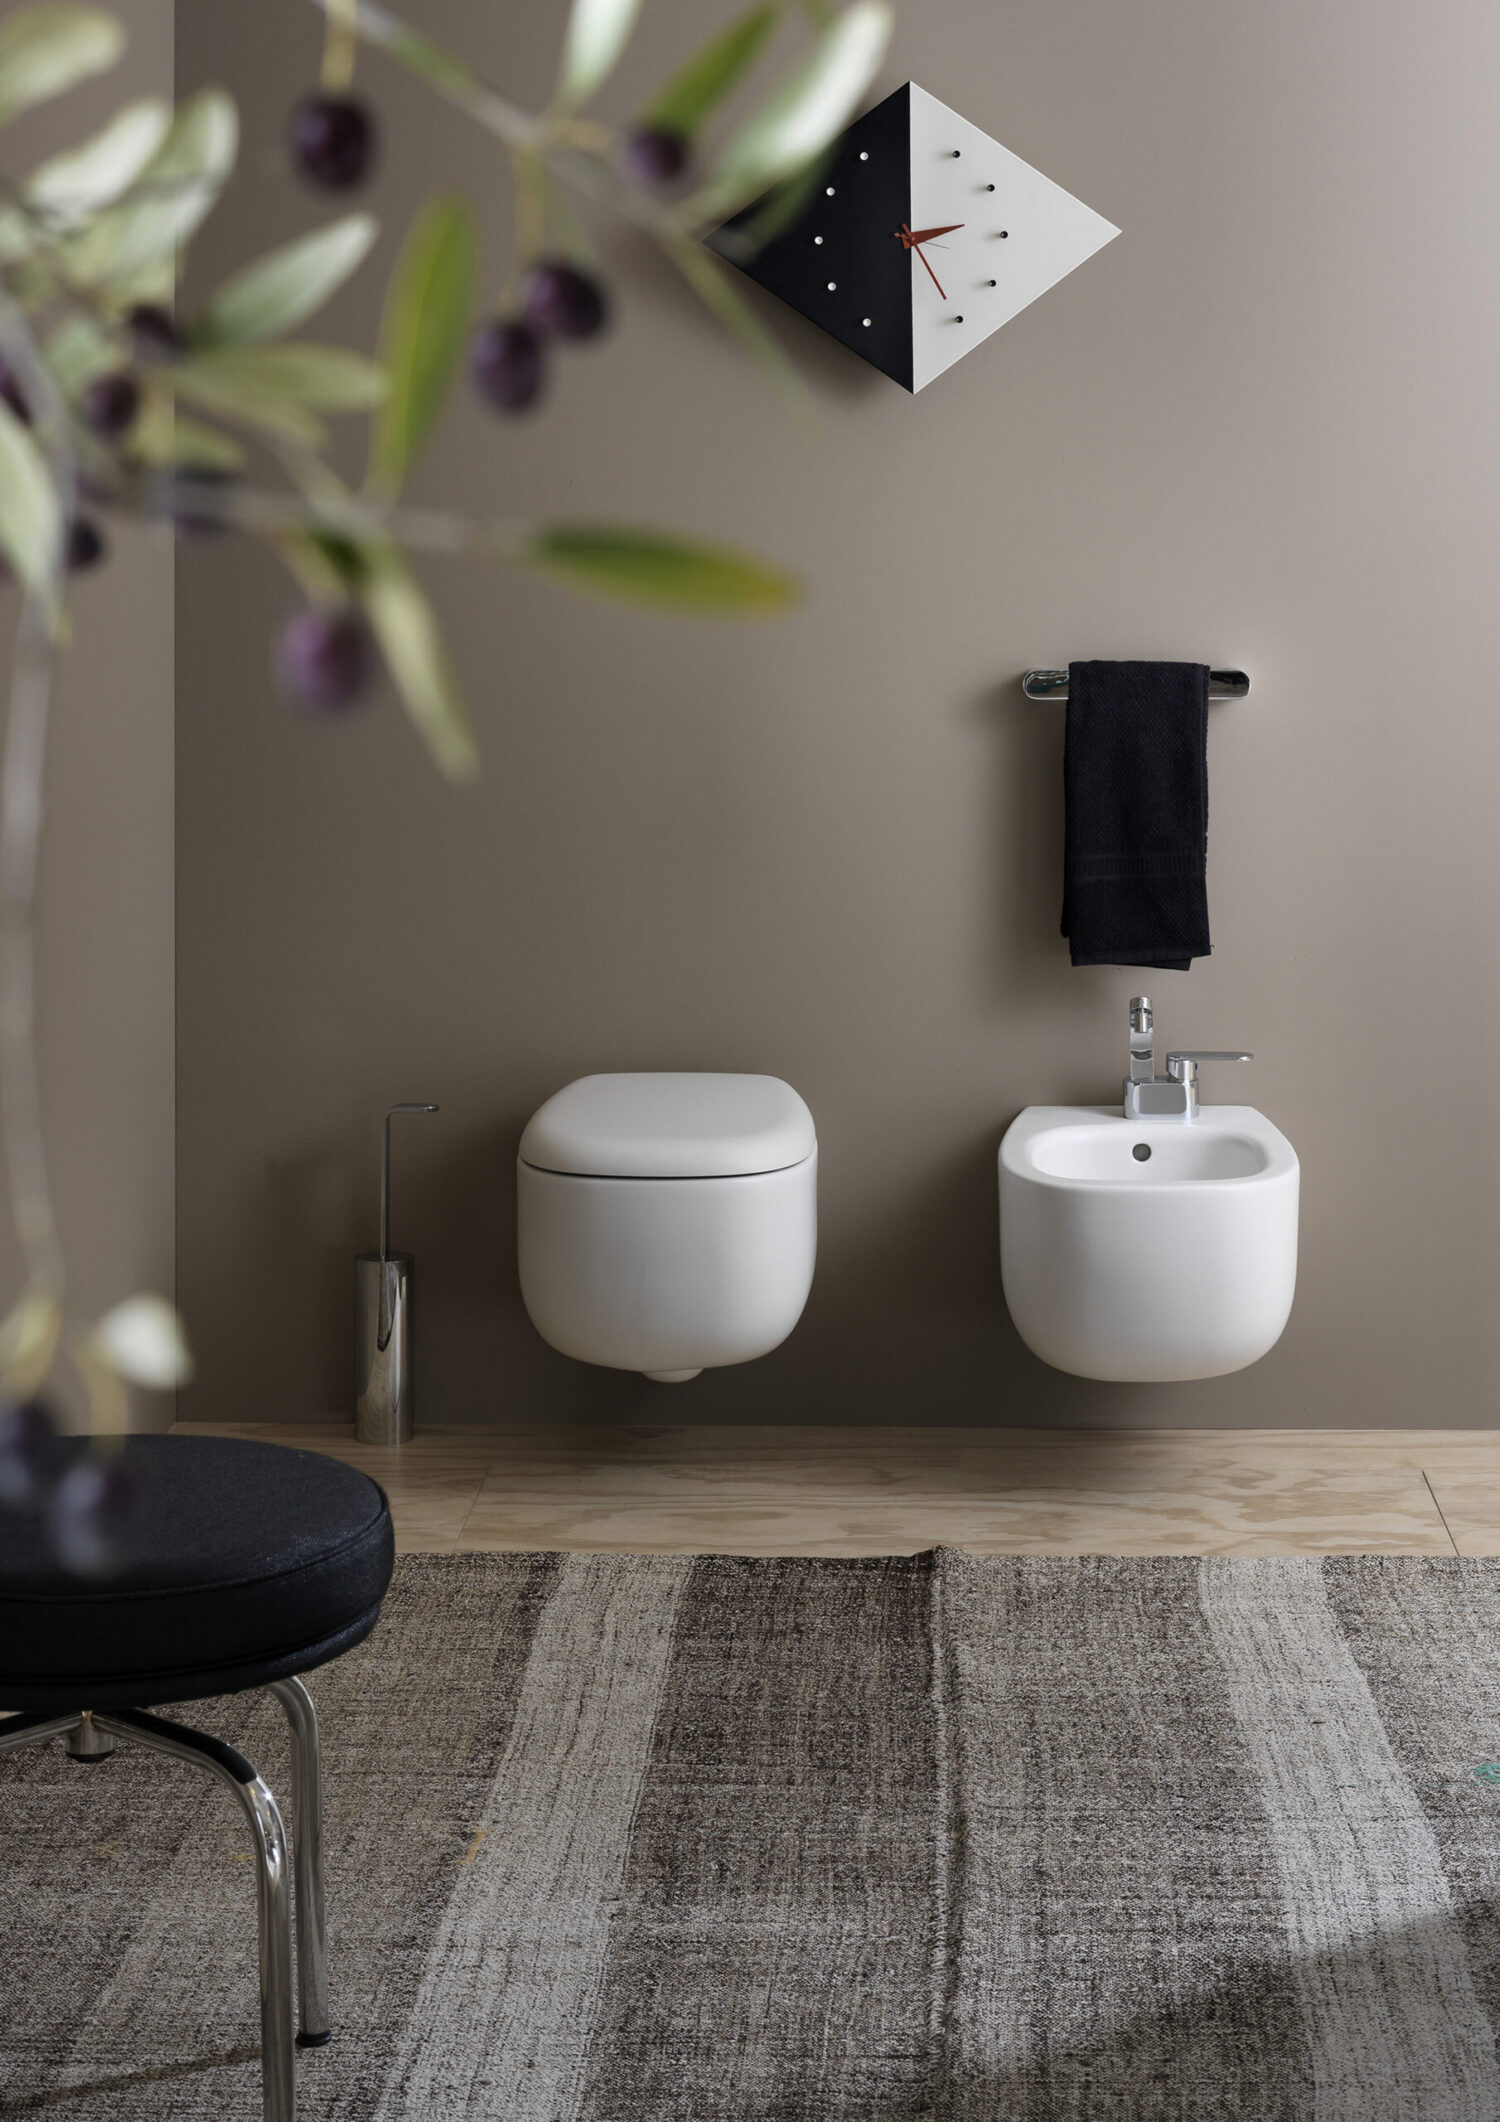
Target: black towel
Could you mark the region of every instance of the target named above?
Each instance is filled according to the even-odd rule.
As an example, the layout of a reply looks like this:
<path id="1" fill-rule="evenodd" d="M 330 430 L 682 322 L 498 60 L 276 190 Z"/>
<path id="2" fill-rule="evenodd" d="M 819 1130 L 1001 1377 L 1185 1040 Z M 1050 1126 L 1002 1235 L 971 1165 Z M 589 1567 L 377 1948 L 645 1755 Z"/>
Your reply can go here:
<path id="1" fill-rule="evenodd" d="M 1070 664 L 1065 747 L 1065 870 L 1062 933 L 1069 938 L 1073 965 L 1124 964 L 1186 970 L 1192 958 L 1210 953 L 1206 885 L 1208 668 L 1198 664 L 1092 661 Z"/>

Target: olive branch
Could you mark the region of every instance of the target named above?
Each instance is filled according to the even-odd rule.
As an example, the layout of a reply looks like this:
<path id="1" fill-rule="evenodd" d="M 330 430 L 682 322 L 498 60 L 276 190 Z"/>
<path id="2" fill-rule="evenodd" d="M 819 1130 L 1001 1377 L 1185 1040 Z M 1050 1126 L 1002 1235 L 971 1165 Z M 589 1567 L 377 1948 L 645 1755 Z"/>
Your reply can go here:
<path id="1" fill-rule="evenodd" d="M 478 747 L 461 686 L 413 556 L 462 556 L 526 571 L 586 595 L 702 617 L 749 618 L 790 609 L 800 585 L 773 560 L 672 530 L 592 521 L 524 521 L 409 505 L 402 493 L 462 371 L 497 418 L 519 419 L 544 406 L 550 372 L 569 346 L 605 330 L 613 304 L 576 205 L 644 231 L 790 406 L 806 405 L 791 365 L 701 236 L 765 193 L 765 229 L 794 202 L 875 78 L 892 26 L 887 0 L 764 0 L 693 52 L 625 126 L 601 120 L 591 109 L 634 32 L 641 0 L 570 0 L 554 87 L 543 110 L 528 111 L 376 0 L 313 0 L 326 17 L 321 80 L 290 115 L 289 154 L 308 183 L 329 193 L 355 190 L 380 152 L 378 110 L 355 86 L 363 54 L 400 67 L 501 145 L 515 176 L 515 217 L 508 268 L 495 305 L 481 314 L 476 269 L 478 218 L 467 199 L 441 192 L 420 208 L 395 257 L 374 354 L 301 337 L 301 329 L 364 263 L 379 233 L 372 215 L 350 211 L 246 264 L 187 316 L 176 294 L 190 245 L 234 174 L 240 126 L 232 94 L 211 86 L 175 105 L 151 96 L 126 104 L 92 137 L 23 176 L 0 174 L 0 565 L 21 587 L 0 783 L 0 1131 L 27 1288 L 0 1328 L 0 1501 L 60 1502 L 51 1419 L 38 1395 L 64 1351 L 83 1376 L 98 1432 L 124 1431 L 128 1385 L 170 1389 L 192 1369 L 183 1324 L 163 1298 L 139 1294 L 90 1324 L 71 1321 L 40 1122 L 35 1040 L 34 903 L 53 667 L 68 638 L 72 580 L 107 559 L 112 522 L 146 522 L 183 535 L 214 527 L 259 540 L 282 557 L 306 601 L 278 643 L 279 677 L 296 706 L 326 714 L 355 706 L 381 665 L 436 765 L 457 781 L 478 771 Z M 0 126 L 113 65 L 125 45 L 121 23 L 102 7 L 44 0 L 0 21 Z M 123 1505 L 118 1482 L 97 1463 L 57 1523 L 64 1554 L 79 1568 L 107 1566 Z M 368 421 L 367 472 L 356 490 L 326 456 L 332 421 Z M 802 46 L 753 96 L 749 87 L 787 30 Z"/>

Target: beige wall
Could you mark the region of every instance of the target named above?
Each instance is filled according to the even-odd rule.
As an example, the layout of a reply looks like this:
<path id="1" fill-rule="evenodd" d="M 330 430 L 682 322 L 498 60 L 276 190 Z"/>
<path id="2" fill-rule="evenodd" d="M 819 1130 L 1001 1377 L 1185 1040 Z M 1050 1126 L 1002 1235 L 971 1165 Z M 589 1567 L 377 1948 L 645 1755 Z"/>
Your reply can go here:
<path id="1" fill-rule="evenodd" d="M 463 401 L 443 427 L 420 490 L 484 509 L 646 516 L 763 546 L 806 571 L 809 603 L 791 622 L 733 631 L 640 618 L 456 565 L 432 577 L 475 699 L 487 771 L 469 792 L 440 784 L 391 704 L 343 731 L 301 725 L 270 695 L 266 640 L 293 597 L 272 566 L 215 543 L 183 556 L 178 602 L 180 1286 L 204 1357 L 195 1415 L 292 1418 L 349 1407 L 350 1255 L 373 1238 L 378 1117 L 394 1097 L 442 1101 L 401 1135 L 395 1235 L 419 1256 L 426 1417 L 633 1415 L 704 1421 L 1487 1425 L 1500 1381 L 1500 1131 L 1494 1118 L 1500 724 L 1495 693 L 1500 287 L 1495 268 L 1500 15 L 1487 0 L 1151 0 L 946 0 L 907 7 L 883 87 L 913 76 L 1123 227 L 1121 238 L 915 401 L 768 302 L 817 400 L 817 432 L 799 432 L 649 255 L 612 247 L 624 316 L 607 347 L 569 359 L 544 418 L 507 429 Z M 1024 1103 L 1109 1098 L 1123 1070 L 1126 997 L 1145 983 L 1167 1042 L 1252 1045 L 1258 1061 L 1210 1093 L 1250 1098 L 1284 1127 L 1304 1159 L 1303 1258 L 1297 1308 L 1280 1346 L 1236 1378 L 1167 1388 L 1097 1386 L 1048 1371 L 1020 1346 L 999 1295 L 994 1148 Z M 820 1126 L 823 1218 L 819 1276 L 802 1326 L 775 1356 L 670 1391 L 558 1358 L 529 1329 L 515 1288 L 512 1159 L 528 1111 L 585 1070 L 687 1067 L 776 1071 L 806 1094 Z M 1071 970 L 1058 935 L 1062 714 L 1019 697 L 1022 669 L 1092 655 L 1190 657 L 1247 667 L 1255 696 L 1211 721 L 1213 959 L 1187 975 Z M 180 85 L 232 67 L 247 91 L 247 174 L 211 240 L 215 272 L 314 210 L 279 170 L 284 109 L 315 68 L 315 21 L 304 0 L 244 9 L 199 0 L 179 20 Z M 498 153 L 376 64 L 369 67 L 390 139 L 374 202 L 395 230 L 434 183 L 463 185 L 488 206 L 490 287 L 504 271 L 507 185 Z M 529 95 L 561 7 L 475 9 L 447 0 L 420 17 Z M 729 10 L 656 4 L 623 95 Z M 329 329 L 372 332 L 376 274 Z"/>
<path id="2" fill-rule="evenodd" d="M 38 1000 L 43 1119 L 74 1311 L 85 1319 L 142 1287 L 172 1293 L 174 1272 L 173 789 L 173 562 L 170 542 L 129 532 L 113 533 L 110 565 L 75 583 L 73 648 L 59 667 L 38 913 Z M 130 97 L 173 92 L 172 0 L 129 0 L 119 11 L 131 34 L 125 59 L 113 72 L 35 113 L 4 135 L 3 165 L 22 174 L 35 160 L 81 140 Z M 23 1270 L 7 1217 L 0 1229 L 0 1289 L 9 1303 Z M 150 1395 L 135 1410 L 140 1427 L 158 1427 L 171 1419 L 170 1400 Z M 0 597 L 0 630 L 8 643 L 16 620 L 13 594 Z M 59 1380 L 65 1406 L 80 1412 L 75 1380 Z"/>

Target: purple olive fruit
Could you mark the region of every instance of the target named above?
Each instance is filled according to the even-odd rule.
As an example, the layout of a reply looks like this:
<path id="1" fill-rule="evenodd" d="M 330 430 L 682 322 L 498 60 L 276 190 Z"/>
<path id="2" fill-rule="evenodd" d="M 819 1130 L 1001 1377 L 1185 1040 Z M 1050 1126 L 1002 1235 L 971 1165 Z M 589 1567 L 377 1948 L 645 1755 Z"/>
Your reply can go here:
<path id="1" fill-rule="evenodd" d="M 96 434 L 107 439 L 117 439 L 125 434 L 134 423 L 140 409 L 141 395 L 139 383 L 129 370 L 121 370 L 99 376 L 85 386 L 80 396 L 79 407 L 84 424 Z"/>
<path id="2" fill-rule="evenodd" d="M 157 304 L 138 304 L 127 311 L 126 320 L 137 354 L 146 359 L 172 359 L 182 350 L 183 340 L 173 317 L 167 309 Z"/>
<path id="3" fill-rule="evenodd" d="M 60 1480 L 52 1497 L 50 1520 L 58 1556 L 64 1568 L 77 1576 L 104 1578 L 118 1569 L 128 1551 L 139 1511 L 138 1481 L 125 1461 L 116 1454 L 105 1457 L 92 1452 L 76 1460 Z"/>
<path id="4" fill-rule="evenodd" d="M 77 517 L 69 525 L 67 547 L 67 565 L 70 571 L 86 571 L 101 563 L 106 556 L 107 546 L 102 532 L 90 518 Z"/>
<path id="5" fill-rule="evenodd" d="M 355 97 L 341 94 L 316 93 L 302 100 L 293 111 L 290 136 L 293 161 L 307 179 L 325 190 L 343 190 L 355 186 L 367 175 L 374 154 L 375 128 L 367 107 Z"/>
<path id="6" fill-rule="evenodd" d="M 669 128 L 643 125 L 634 129 L 627 137 L 624 150 L 623 165 L 627 176 L 637 183 L 654 187 L 668 186 L 682 177 L 690 159 L 690 144 L 687 137 Z"/>
<path id="7" fill-rule="evenodd" d="M 277 666 L 284 689 L 308 709 L 321 712 L 345 710 L 355 704 L 367 684 L 371 662 L 368 632 L 360 616 L 350 611 L 305 610 L 287 624 L 278 645 Z"/>
<path id="8" fill-rule="evenodd" d="M 584 340 L 601 333 L 608 319 L 608 299 L 602 284 L 590 275 L 558 258 L 540 261 L 528 274 L 524 290 L 524 308 L 527 321 L 537 330 L 570 340 Z"/>
<path id="9" fill-rule="evenodd" d="M 36 1399 L 6 1406 L 0 1413 L 0 1504 L 19 1509 L 37 1509 L 45 1502 L 59 1476 L 65 1451 L 50 1410 L 44 1402 Z"/>
<path id="10" fill-rule="evenodd" d="M 509 413 L 529 409 L 541 395 L 545 380 L 545 349 L 539 334 L 525 321 L 496 318 L 481 323 L 472 336 L 469 353 L 470 376 L 477 392 L 496 410 Z"/>

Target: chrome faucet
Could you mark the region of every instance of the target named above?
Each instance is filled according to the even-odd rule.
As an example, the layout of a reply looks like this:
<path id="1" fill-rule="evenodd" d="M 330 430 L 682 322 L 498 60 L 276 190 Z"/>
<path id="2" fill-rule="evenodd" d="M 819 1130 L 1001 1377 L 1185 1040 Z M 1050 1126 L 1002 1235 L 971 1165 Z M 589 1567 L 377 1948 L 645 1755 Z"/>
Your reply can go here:
<path id="1" fill-rule="evenodd" d="M 1167 1055 L 1167 1076 L 1156 1075 L 1153 1010 L 1149 998 L 1140 995 L 1131 999 L 1129 1026 L 1129 1074 L 1123 1085 L 1123 1111 L 1126 1118 L 1171 1118 L 1191 1122 L 1200 1115 L 1199 1064 L 1206 1061 L 1247 1062 L 1254 1058 L 1250 1052 L 1219 1050 L 1176 1050 Z"/>
<path id="2" fill-rule="evenodd" d="M 1152 1006 L 1148 997 L 1136 996 L 1130 1002 L 1129 1083 L 1136 1084 L 1153 1081 L 1155 1075 L 1154 1019 Z"/>

